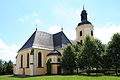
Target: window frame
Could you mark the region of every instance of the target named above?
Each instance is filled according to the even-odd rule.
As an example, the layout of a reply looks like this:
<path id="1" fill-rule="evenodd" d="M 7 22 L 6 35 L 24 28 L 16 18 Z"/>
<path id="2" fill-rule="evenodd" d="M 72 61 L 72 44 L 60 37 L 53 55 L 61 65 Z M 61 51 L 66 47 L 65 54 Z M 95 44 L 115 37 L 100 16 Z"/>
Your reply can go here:
<path id="1" fill-rule="evenodd" d="M 38 68 L 41 68 L 42 66 L 42 53 L 40 51 L 38 54 Z"/>
<path id="2" fill-rule="evenodd" d="M 93 30 L 91 30 L 91 36 L 93 36 Z"/>
<path id="3" fill-rule="evenodd" d="M 30 62 L 29 58 L 30 60 L 29 54 L 28 52 L 27 55 L 27 68 L 29 68 L 29 60 Z"/>
<path id="4" fill-rule="evenodd" d="M 23 68 L 23 55 L 21 55 L 21 67 L 19 68 Z"/>

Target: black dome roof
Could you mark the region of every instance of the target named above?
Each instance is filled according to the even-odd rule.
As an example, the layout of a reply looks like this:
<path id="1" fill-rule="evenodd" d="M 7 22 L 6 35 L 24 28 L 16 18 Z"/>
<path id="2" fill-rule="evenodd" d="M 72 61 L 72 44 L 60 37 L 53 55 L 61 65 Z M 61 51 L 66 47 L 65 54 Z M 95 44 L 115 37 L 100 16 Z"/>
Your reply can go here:
<path id="1" fill-rule="evenodd" d="M 79 23 L 78 26 L 86 24 L 91 24 L 91 22 L 87 21 L 83 21 Z"/>

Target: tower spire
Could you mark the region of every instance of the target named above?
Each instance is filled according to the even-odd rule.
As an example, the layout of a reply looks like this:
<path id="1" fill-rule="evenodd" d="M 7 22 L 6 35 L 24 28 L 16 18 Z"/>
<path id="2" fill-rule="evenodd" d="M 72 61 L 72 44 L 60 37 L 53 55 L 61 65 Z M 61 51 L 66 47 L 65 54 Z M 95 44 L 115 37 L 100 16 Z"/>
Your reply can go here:
<path id="1" fill-rule="evenodd" d="M 83 5 L 83 11 L 84 9 L 84 3 Z"/>
<path id="2" fill-rule="evenodd" d="M 83 9 L 81 13 L 81 20 L 82 22 L 87 21 L 87 13 L 85 9 L 84 10 L 84 6 L 83 4 Z"/>

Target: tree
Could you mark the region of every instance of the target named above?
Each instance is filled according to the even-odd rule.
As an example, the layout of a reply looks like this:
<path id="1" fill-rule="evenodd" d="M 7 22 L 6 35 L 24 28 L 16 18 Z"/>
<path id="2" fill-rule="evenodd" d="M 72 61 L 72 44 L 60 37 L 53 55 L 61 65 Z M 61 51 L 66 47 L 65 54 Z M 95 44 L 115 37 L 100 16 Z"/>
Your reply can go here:
<path id="1" fill-rule="evenodd" d="M 6 73 L 8 74 L 12 74 L 13 72 L 13 63 L 10 59 L 10 61 L 8 61 L 6 69 Z"/>
<path id="2" fill-rule="evenodd" d="M 51 60 L 49 58 L 46 64 L 47 68 L 47 74 L 51 74 Z"/>
<path id="3" fill-rule="evenodd" d="M 0 74 L 2 74 L 3 70 L 3 62 L 0 58 Z"/>
<path id="4" fill-rule="evenodd" d="M 79 58 L 81 47 L 81 45 L 79 44 L 74 44 L 72 45 L 75 51 L 74 52 L 74 53 L 76 57 L 75 61 L 76 65 L 77 72 L 78 74 L 79 66 Z"/>
<path id="5" fill-rule="evenodd" d="M 64 50 L 63 52 L 63 56 L 61 60 L 61 68 L 63 68 L 63 70 L 70 72 L 68 73 L 73 73 L 73 71 L 76 67 L 76 56 L 74 52 L 75 51 L 72 45 L 68 45 Z"/>
<path id="6" fill-rule="evenodd" d="M 79 68 L 82 69 L 83 69 L 89 72 L 89 70 L 92 70 L 93 68 L 96 69 L 100 68 L 102 64 L 101 61 L 102 57 L 101 59 L 102 54 L 104 51 L 104 46 L 101 41 L 97 39 L 91 40 L 92 39 L 88 36 L 87 36 L 84 43 L 83 44 L 81 50 L 81 54 L 79 56 Z"/>
<path id="7" fill-rule="evenodd" d="M 4 61 L 2 74 L 5 74 L 7 71 L 7 67 L 8 63 L 5 61 Z"/>
<path id="8" fill-rule="evenodd" d="M 94 41 L 95 49 L 94 47 L 95 51 L 94 49 L 95 53 L 93 55 L 93 67 L 97 69 L 101 67 L 102 67 L 102 61 L 101 63 L 102 57 L 102 56 L 105 50 L 103 49 L 105 48 L 101 41 L 97 39 L 94 39 Z"/>
<path id="9" fill-rule="evenodd" d="M 106 50 L 110 60 L 111 60 L 110 64 L 111 62 L 111 68 L 115 68 L 116 75 L 118 75 L 118 73 L 117 69 L 120 68 L 119 65 L 120 67 L 120 62 L 119 64 L 120 60 L 120 44 L 119 46 L 120 42 L 120 34 L 118 33 L 117 33 L 112 36 L 112 40 L 108 43 L 108 47 L 107 50 Z"/>
<path id="10" fill-rule="evenodd" d="M 101 63 L 102 69 L 110 69 L 111 63 L 111 59 L 109 57 L 108 52 L 107 54 L 108 45 L 104 45 L 104 51 L 101 57 Z"/>
<path id="11" fill-rule="evenodd" d="M 91 69 L 94 64 L 93 62 L 93 58 L 95 54 L 96 50 L 95 52 L 96 49 L 95 48 L 94 42 L 89 38 L 91 37 L 87 36 L 85 42 L 83 44 L 81 54 L 82 60 L 81 58 L 81 63 L 79 64 L 83 65 L 84 69 L 89 70 Z"/>

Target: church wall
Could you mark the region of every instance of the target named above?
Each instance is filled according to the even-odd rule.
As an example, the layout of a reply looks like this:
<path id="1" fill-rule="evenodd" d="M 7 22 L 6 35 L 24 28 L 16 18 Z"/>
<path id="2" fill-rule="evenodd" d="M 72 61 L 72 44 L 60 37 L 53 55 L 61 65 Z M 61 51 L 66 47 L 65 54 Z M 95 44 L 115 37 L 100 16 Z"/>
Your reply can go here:
<path id="1" fill-rule="evenodd" d="M 51 50 L 47 50 L 39 49 L 35 49 L 36 51 L 36 75 L 43 75 L 47 73 L 46 70 L 46 63 L 47 59 L 46 55 L 51 52 Z M 38 65 L 38 55 L 39 51 L 42 55 L 42 67 L 39 68 Z"/>
<path id="2" fill-rule="evenodd" d="M 19 68 L 18 72 L 19 70 L 19 74 L 17 75 L 23 75 L 23 68 Z"/>
<path id="3" fill-rule="evenodd" d="M 17 56 L 16 62 L 17 63 L 15 67 L 15 71 L 14 71 L 14 74 L 16 74 L 16 75 L 32 75 L 33 74 L 33 75 L 43 75 L 46 74 L 47 72 L 46 72 L 46 62 L 47 62 L 47 56 L 46 56 L 48 53 L 50 53 L 52 50 L 43 50 L 43 49 L 38 49 L 38 48 L 36 48 L 34 49 L 34 60 L 33 59 L 30 59 L 30 58 L 33 58 L 31 57 L 32 55 L 29 56 L 29 59 L 30 59 L 29 62 L 32 62 L 30 60 L 33 60 L 34 62 L 36 62 L 34 63 L 34 67 L 33 68 L 30 68 L 31 65 L 29 64 L 29 68 L 27 68 L 27 54 L 31 52 L 31 48 L 19 52 Z M 42 67 L 39 68 L 38 66 L 38 53 L 41 52 L 42 55 L 42 59 L 44 59 L 42 60 Z M 53 74 L 56 74 L 57 71 L 57 65 L 53 65 L 53 68 L 52 68 L 53 70 L 52 71 L 53 71 Z M 23 67 L 21 68 L 21 55 L 23 55 Z M 57 57 L 53 58 L 54 60 L 52 61 L 57 62 L 57 60 L 58 58 L 62 58 L 60 56 L 57 56 Z M 62 52 L 62 50 L 59 50 L 60 52 Z M 33 70 L 31 74 L 31 70 Z M 35 63 L 37 63 L 35 64 Z M 35 68 L 33 69 L 33 68 Z M 36 70 L 34 71 L 34 70 Z"/>
<path id="4" fill-rule="evenodd" d="M 30 75 L 30 68 L 25 68 L 25 75 Z"/>
<path id="5" fill-rule="evenodd" d="M 26 68 L 27 67 L 27 54 L 30 53 L 31 49 L 30 48 L 19 52 L 18 53 L 17 58 L 16 58 L 16 67 L 15 67 L 15 71 L 14 74 L 16 74 L 16 75 L 23 75 L 24 74 L 24 75 L 29 75 L 30 74 L 30 68 Z M 21 68 L 21 55 L 23 55 L 23 67 Z M 29 60 L 29 61 L 31 61 Z M 30 59 L 30 58 L 29 58 Z M 24 69 L 24 70 L 23 70 Z"/>

